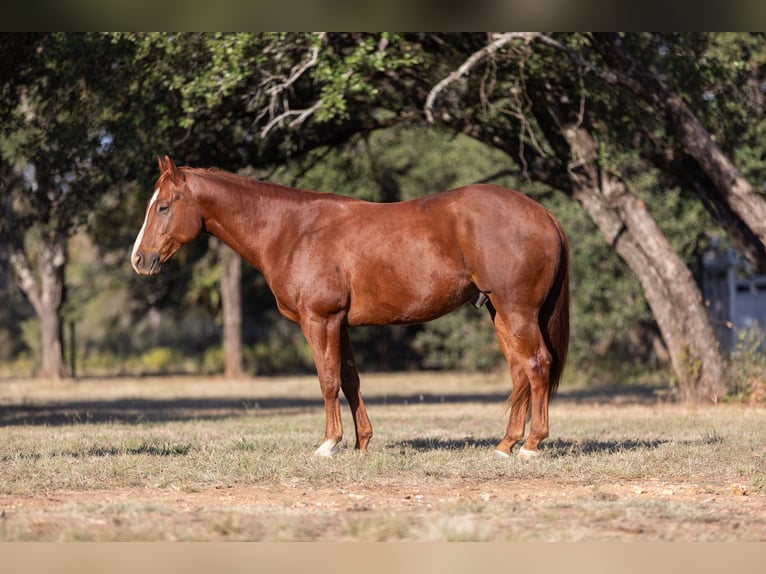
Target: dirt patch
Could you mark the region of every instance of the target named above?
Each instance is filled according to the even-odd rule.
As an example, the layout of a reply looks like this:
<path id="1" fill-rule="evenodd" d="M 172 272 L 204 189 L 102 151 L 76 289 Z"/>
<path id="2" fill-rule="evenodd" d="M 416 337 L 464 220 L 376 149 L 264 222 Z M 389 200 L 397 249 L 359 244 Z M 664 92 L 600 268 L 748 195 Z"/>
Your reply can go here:
<path id="1" fill-rule="evenodd" d="M 461 480 L 409 488 L 392 485 L 372 488 L 361 485 L 310 489 L 289 485 L 259 486 L 225 485 L 188 490 L 134 487 L 100 491 L 54 491 L 35 496 L 0 496 L 0 527 L 11 539 L 16 531 L 26 538 L 42 540 L 78 539 L 97 540 L 564 540 L 766 540 L 766 495 L 748 492 L 741 484 L 678 484 L 651 480 L 583 485 L 536 481 L 532 484 L 506 484 Z"/>

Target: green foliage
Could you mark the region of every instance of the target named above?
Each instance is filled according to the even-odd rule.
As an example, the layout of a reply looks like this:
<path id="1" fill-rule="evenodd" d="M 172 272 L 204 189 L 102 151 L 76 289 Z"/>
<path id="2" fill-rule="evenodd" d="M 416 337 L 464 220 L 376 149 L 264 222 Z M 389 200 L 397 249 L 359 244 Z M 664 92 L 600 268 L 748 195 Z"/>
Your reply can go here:
<path id="1" fill-rule="evenodd" d="M 141 356 L 140 361 L 146 372 L 158 374 L 166 374 L 172 372 L 182 361 L 182 354 L 176 349 L 165 347 L 154 347 Z"/>
<path id="2" fill-rule="evenodd" d="M 224 370 L 224 350 L 221 346 L 216 346 L 205 349 L 199 369 L 202 374 L 210 375 L 221 374 Z"/>
<path id="3" fill-rule="evenodd" d="M 221 279 L 222 269 L 220 262 L 215 258 L 215 253 L 209 251 L 207 255 L 196 262 L 194 266 L 194 272 L 191 277 L 186 295 L 184 299 L 186 305 L 199 305 L 206 304 L 212 309 L 216 311 L 220 309 L 221 299 L 219 284 Z"/>
<path id="4" fill-rule="evenodd" d="M 765 336 L 761 329 L 754 328 L 747 330 L 740 330 L 737 334 L 737 340 L 736 347 L 731 359 L 731 367 L 732 377 L 729 385 L 730 391 L 728 398 L 734 402 L 766 403 L 766 355 L 763 351 Z"/>
<path id="5" fill-rule="evenodd" d="M 319 123 L 349 118 L 348 101 L 353 98 L 376 100 L 379 95 L 378 81 L 380 74 L 395 73 L 401 68 L 415 66 L 422 63 L 422 56 L 413 50 L 411 45 L 399 34 L 382 33 L 378 35 L 351 35 L 347 44 L 340 46 L 330 42 L 322 52 L 316 70 L 312 72 L 312 78 L 322 86 L 320 93 L 321 107 L 315 116 Z M 316 35 L 312 39 L 312 46 L 319 50 L 324 48 L 322 39 Z"/>
<path id="6" fill-rule="evenodd" d="M 20 328 L 22 336 L 22 339 L 25 345 L 27 354 L 32 357 L 35 362 L 39 362 L 41 354 L 40 329 L 40 322 L 38 317 L 32 317 L 21 323 Z"/>
<path id="7" fill-rule="evenodd" d="M 19 296 L 8 292 L 4 293 L 0 290 L 0 363 L 5 362 L 10 360 L 23 350 L 25 345 L 21 338 L 21 328 L 20 324 L 24 316 L 24 310 L 22 305 L 19 305 Z"/>
<path id="8" fill-rule="evenodd" d="M 273 322 L 265 339 L 259 340 L 250 348 L 246 348 L 244 354 L 245 366 L 248 371 L 257 375 L 269 375 L 313 371 L 314 365 L 311 352 L 305 339 L 299 329 L 294 325 L 281 318 Z"/>
<path id="9" fill-rule="evenodd" d="M 394 201 L 412 199 L 492 177 L 509 165 L 507 156 L 465 136 L 454 136 L 440 128 L 431 128 L 395 126 L 388 129 L 379 130 L 367 136 L 354 138 L 343 146 L 316 150 L 303 163 L 288 169 L 277 170 L 272 179 L 310 189 L 339 193 L 373 201 Z M 507 178 L 492 180 L 497 183 L 506 183 L 511 180 Z"/>
<path id="10" fill-rule="evenodd" d="M 487 313 L 485 309 L 478 310 L 469 305 L 465 305 L 454 312 L 434 321 L 417 334 L 413 342 L 413 348 L 423 355 L 423 367 L 430 368 L 471 371 L 487 371 L 497 368 L 502 364 L 503 356 Z"/>
<path id="11" fill-rule="evenodd" d="M 51 229 L 70 230 L 87 220 L 88 208 L 109 183 L 107 164 L 110 160 L 107 129 L 122 89 L 117 83 L 120 77 L 106 72 L 117 56 L 109 43 L 97 34 L 41 34 L 15 36 L 11 42 L 17 42 L 25 56 L 14 62 L 15 74 L 3 78 L 0 106 L 0 158 L 6 171 L 25 171 L 18 186 L 4 186 L 2 194 L 13 194 L 14 221 L 24 228 L 38 224 L 42 232 L 49 233 Z"/>

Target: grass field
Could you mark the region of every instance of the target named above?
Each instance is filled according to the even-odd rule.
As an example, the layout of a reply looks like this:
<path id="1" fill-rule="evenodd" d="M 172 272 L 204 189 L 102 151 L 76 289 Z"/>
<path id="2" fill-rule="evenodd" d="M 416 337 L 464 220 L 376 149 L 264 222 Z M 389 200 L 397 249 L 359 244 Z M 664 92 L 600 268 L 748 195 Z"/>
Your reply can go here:
<path id="1" fill-rule="evenodd" d="M 131 540 L 576 541 L 583 540 L 766 541 L 766 409 L 731 405 L 696 408 L 665 404 L 649 388 L 563 389 L 551 406 L 551 436 L 543 445 L 544 456 L 531 461 L 495 459 L 491 451 L 506 427 L 503 406 L 510 385 L 502 375 L 412 373 L 363 376 L 363 387 L 375 433 L 368 456 L 353 452 L 353 425 L 344 403 L 345 449 L 329 460 L 312 456 L 325 427 L 317 380 L 307 377 L 244 380 L 155 378 L 94 380 L 53 384 L 30 381 L 0 381 L 0 540 Z"/>

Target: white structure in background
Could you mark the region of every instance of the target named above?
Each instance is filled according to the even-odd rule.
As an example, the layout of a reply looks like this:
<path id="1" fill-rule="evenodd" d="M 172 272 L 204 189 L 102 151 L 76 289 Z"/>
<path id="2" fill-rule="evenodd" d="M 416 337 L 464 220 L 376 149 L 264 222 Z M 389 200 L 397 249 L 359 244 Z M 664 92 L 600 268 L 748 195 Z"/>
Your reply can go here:
<path id="1" fill-rule="evenodd" d="M 733 249 L 720 249 L 714 243 L 712 248 L 705 253 L 702 262 L 702 291 L 716 336 L 723 352 L 732 352 L 736 350 L 738 339 L 741 333 L 757 334 L 762 340 L 761 347 L 764 348 L 763 335 L 766 331 L 766 275 L 755 275 L 751 266 Z"/>

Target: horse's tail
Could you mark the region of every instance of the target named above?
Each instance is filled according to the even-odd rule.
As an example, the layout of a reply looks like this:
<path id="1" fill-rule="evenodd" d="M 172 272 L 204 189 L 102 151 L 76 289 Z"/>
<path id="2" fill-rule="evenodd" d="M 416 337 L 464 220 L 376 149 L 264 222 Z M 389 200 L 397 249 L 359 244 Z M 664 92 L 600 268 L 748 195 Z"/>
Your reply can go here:
<path id="1" fill-rule="evenodd" d="M 549 214 L 560 236 L 560 242 L 556 275 L 544 305 L 541 311 L 540 324 L 545 342 L 552 357 L 552 361 L 550 369 L 549 388 L 551 398 L 555 396 L 566 363 L 569 340 L 569 316 L 570 312 L 569 275 L 569 248 L 568 241 L 560 224 L 553 215 Z"/>

